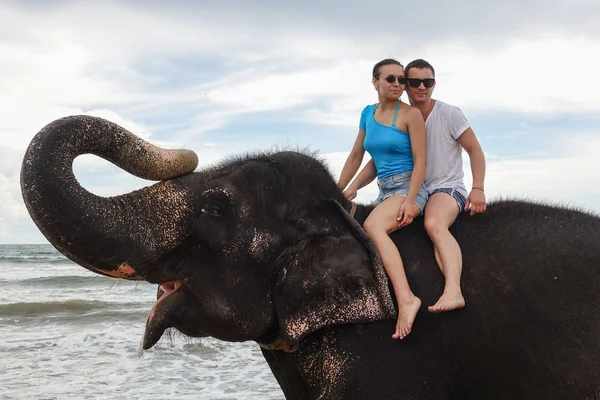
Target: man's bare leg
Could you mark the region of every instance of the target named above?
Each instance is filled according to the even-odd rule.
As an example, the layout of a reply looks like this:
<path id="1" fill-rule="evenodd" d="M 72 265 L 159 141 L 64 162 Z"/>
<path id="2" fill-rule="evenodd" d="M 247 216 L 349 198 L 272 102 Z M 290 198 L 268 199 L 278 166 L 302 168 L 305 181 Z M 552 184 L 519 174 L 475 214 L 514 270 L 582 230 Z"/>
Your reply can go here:
<path id="1" fill-rule="evenodd" d="M 409 286 L 401 257 L 397 248 L 389 236 L 393 231 L 397 230 L 397 216 L 399 208 L 406 198 L 400 195 L 395 195 L 387 199 L 377 206 L 371 213 L 363 225 L 365 230 L 369 235 L 375 244 L 382 259 L 386 272 L 392 283 L 398 304 L 398 318 L 395 331 L 392 337 L 395 339 L 402 339 L 410 333 L 416 315 L 421 305 L 421 300 L 413 294 Z"/>
<path id="2" fill-rule="evenodd" d="M 442 295 L 434 305 L 427 308 L 431 312 L 443 312 L 461 308 L 465 306 L 465 301 L 461 289 L 460 282 L 462 270 L 462 256 L 460 248 L 456 240 L 449 231 L 449 227 L 454 223 L 459 211 L 456 201 L 453 197 L 445 193 L 436 193 L 430 197 L 425 208 L 424 219 L 425 217 L 425 228 L 434 245 L 436 254 L 436 261 L 445 278 L 445 287 Z"/>

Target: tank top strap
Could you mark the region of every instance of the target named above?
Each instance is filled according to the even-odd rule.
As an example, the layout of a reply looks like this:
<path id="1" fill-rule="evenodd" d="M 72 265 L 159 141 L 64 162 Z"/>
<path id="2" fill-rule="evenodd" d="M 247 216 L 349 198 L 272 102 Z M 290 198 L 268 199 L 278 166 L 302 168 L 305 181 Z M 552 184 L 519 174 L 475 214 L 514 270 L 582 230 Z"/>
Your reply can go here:
<path id="1" fill-rule="evenodd" d="M 398 115 L 400 104 L 401 103 L 398 99 L 394 113 L 393 118 L 391 125 L 393 128 L 394 126 L 395 128 Z"/>

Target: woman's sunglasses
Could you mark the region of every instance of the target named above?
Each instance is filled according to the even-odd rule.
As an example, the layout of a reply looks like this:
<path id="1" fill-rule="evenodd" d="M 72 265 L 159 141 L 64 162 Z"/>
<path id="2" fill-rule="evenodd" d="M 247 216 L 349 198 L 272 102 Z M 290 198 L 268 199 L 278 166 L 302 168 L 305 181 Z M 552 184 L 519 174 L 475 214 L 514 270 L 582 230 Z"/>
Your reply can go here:
<path id="1" fill-rule="evenodd" d="M 414 88 L 418 88 L 422 82 L 425 88 L 429 88 L 433 87 L 435 83 L 435 79 L 431 78 L 422 79 L 412 78 L 407 78 L 409 79 L 405 79 L 405 81 L 408 81 L 409 85 Z"/>
<path id="2" fill-rule="evenodd" d="M 399 76 L 397 77 L 393 75 L 389 75 L 385 77 L 386 82 L 393 84 L 397 80 L 400 85 L 402 85 L 406 84 L 407 80 L 404 76 Z"/>

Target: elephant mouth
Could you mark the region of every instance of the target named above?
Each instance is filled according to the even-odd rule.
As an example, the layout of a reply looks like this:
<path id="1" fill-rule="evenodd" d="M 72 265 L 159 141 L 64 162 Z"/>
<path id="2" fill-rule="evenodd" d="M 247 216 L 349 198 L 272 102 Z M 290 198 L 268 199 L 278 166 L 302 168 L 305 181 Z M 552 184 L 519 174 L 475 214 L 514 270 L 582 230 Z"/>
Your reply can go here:
<path id="1" fill-rule="evenodd" d="M 143 343 L 143 349 L 146 350 L 154 346 L 159 341 L 166 329 L 173 326 L 173 317 L 175 316 L 183 291 L 183 284 L 181 280 L 162 283 L 159 287 L 159 296 L 156 302 L 151 309 L 146 325 Z"/>

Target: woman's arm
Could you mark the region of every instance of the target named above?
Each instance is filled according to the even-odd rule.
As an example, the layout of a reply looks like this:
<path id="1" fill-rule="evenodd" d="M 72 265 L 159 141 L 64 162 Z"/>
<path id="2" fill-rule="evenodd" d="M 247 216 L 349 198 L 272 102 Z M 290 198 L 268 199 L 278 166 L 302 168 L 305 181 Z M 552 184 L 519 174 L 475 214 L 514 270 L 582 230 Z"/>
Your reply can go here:
<path id="1" fill-rule="evenodd" d="M 352 179 L 358 170 L 362 162 L 364 155 L 365 151 L 363 145 L 365 135 L 365 131 L 361 129 L 358 134 L 352 149 L 345 163 L 340 176 L 338 183 L 338 187 L 343 191 Z"/>

